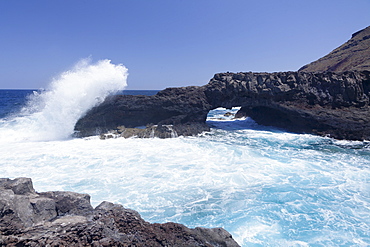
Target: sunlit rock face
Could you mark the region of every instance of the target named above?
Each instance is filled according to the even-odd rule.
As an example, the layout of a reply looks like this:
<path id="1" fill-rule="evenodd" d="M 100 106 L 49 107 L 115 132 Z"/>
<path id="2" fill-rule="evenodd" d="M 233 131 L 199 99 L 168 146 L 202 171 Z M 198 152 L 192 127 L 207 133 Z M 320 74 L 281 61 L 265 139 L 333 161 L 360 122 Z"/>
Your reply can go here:
<path id="1" fill-rule="evenodd" d="M 302 67 L 299 71 L 306 72 L 320 72 L 329 71 L 334 72 L 355 71 L 370 70 L 370 26 L 353 34 L 352 35 L 351 39 L 339 47 L 335 49 L 327 55 L 309 64 Z"/>

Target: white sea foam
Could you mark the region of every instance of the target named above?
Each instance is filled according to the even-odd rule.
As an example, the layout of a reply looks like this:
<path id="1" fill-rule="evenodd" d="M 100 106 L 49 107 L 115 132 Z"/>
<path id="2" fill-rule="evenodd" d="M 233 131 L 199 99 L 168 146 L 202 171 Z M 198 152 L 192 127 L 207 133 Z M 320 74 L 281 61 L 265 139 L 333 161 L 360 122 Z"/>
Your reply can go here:
<path id="1" fill-rule="evenodd" d="M 255 125 L 250 119 L 237 121 L 218 121 L 216 128 L 198 137 L 183 137 L 168 139 L 125 139 L 121 138 L 104 140 L 94 137 L 83 139 L 75 139 L 33 142 L 29 141 L 5 143 L 0 141 L 0 164 L 1 176 L 12 178 L 23 176 L 32 177 L 36 191 L 67 190 L 90 194 L 94 207 L 104 200 L 122 204 L 126 207 L 137 210 L 147 220 L 153 222 L 175 221 L 191 227 L 201 226 L 208 227 L 225 227 L 242 246 L 366 246 L 370 244 L 369 230 L 370 226 L 370 151 L 367 142 L 340 142 L 318 136 L 294 134 Z M 222 115 L 222 109 L 215 114 Z"/>
<path id="2" fill-rule="evenodd" d="M 0 141 L 16 141 L 29 140 L 33 141 L 52 140 L 58 140 L 68 138 L 73 134 L 75 124 L 81 116 L 94 106 L 102 102 L 108 95 L 124 89 L 126 87 L 127 69 L 122 65 L 114 65 L 108 60 L 101 60 L 94 64 L 90 63 L 89 59 L 83 59 L 72 69 L 63 73 L 52 81 L 47 90 L 39 92 L 35 92 L 30 98 L 26 107 L 22 109 L 21 113 L 10 121 L 2 124 L 0 127 Z"/>
<path id="3" fill-rule="evenodd" d="M 2 176 L 12 178 L 22 176 L 32 177 L 37 191 L 58 190 L 69 190 L 91 194 L 93 206 L 105 200 L 122 204 L 126 207 L 138 210 L 147 221 L 156 222 L 176 221 L 190 226 L 224 227 L 244 246 L 300 246 L 349 244 L 353 241 L 360 243 L 370 243 L 368 230 L 370 225 L 370 220 L 368 216 L 370 201 L 370 171 L 367 165 L 370 161 L 369 152 L 365 155 L 359 155 L 333 143 L 329 139 L 308 135 L 302 135 L 255 130 L 242 130 L 230 131 L 219 129 L 199 137 L 164 139 L 112 139 L 103 141 L 95 138 L 60 141 L 9 143 L 0 147 L 0 165 Z"/>

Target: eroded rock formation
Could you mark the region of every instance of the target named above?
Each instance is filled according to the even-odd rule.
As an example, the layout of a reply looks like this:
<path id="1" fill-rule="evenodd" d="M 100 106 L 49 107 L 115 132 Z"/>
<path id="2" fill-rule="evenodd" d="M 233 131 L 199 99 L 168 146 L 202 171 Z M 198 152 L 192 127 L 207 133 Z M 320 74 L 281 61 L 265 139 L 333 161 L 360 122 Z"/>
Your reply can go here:
<path id="1" fill-rule="evenodd" d="M 60 191 L 37 193 L 33 188 L 31 178 L 18 178 L 13 180 L 0 177 L 0 246 L 239 246 L 228 232 L 221 228 L 201 228 L 189 229 L 183 225 L 174 223 L 156 224 L 151 224 L 143 220 L 136 211 L 124 208 L 120 205 L 107 202 L 103 202 L 94 209 L 90 203 L 90 195 Z"/>
<path id="2" fill-rule="evenodd" d="M 370 108 L 369 104 L 370 94 L 370 71 L 348 72 L 334 73 L 330 72 L 320 73 L 287 72 L 273 73 L 229 73 L 217 74 L 204 88 L 204 92 L 213 108 L 222 106 L 227 108 L 237 106 L 243 107 L 237 115 L 251 116 L 258 124 L 281 127 L 289 131 L 301 133 L 311 133 L 321 135 L 327 135 L 339 139 L 364 140 L 370 140 Z"/>
<path id="3" fill-rule="evenodd" d="M 338 139 L 365 140 L 370 140 L 370 108 L 369 104 L 370 94 L 370 71 L 358 71 L 335 73 L 331 72 L 317 73 L 293 72 L 265 73 L 220 73 L 215 75 L 206 86 L 198 87 L 170 88 L 164 90 L 153 96 L 115 96 L 108 99 L 102 104 L 94 108 L 83 118 L 78 121 L 76 128 L 82 136 L 94 135 L 107 132 L 111 130 L 119 131 L 124 136 L 122 129 L 143 126 L 148 126 L 143 132 L 142 137 L 156 136 L 161 137 L 171 137 L 171 131 L 175 131 L 177 135 L 195 135 L 209 129 L 205 122 L 208 112 L 218 107 L 224 107 L 229 108 L 239 106 L 243 107 L 238 115 L 243 114 L 251 117 L 260 124 L 280 127 L 289 131 L 322 135 L 328 135 Z"/>

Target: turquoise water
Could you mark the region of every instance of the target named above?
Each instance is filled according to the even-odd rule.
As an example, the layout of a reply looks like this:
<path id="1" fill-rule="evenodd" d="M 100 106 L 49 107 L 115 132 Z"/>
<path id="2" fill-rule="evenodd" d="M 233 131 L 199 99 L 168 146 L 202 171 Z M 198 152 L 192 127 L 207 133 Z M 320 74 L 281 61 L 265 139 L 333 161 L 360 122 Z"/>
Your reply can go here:
<path id="1" fill-rule="evenodd" d="M 168 139 L 142 139 L 134 138 L 101 140 L 97 137 L 74 139 L 60 126 L 65 122 L 59 122 L 56 126 L 52 114 L 37 102 L 41 101 L 49 105 L 40 95 L 27 100 L 23 91 L 13 91 L 9 99 L 0 90 L 0 107 L 11 115 L 0 120 L 0 165 L 1 177 L 13 178 L 23 176 L 32 178 L 36 191 L 67 190 L 90 194 L 94 207 L 104 200 L 118 203 L 138 211 L 146 221 L 163 222 L 172 221 L 182 223 L 190 227 L 225 227 L 242 246 L 370 246 L 370 142 L 341 141 L 311 135 L 287 133 L 282 130 L 258 125 L 250 118 L 234 120 L 232 116 L 223 116 L 227 112 L 235 113 L 237 109 L 217 109 L 209 113 L 208 122 L 212 130 L 195 137 L 183 137 Z M 68 109 L 73 107 L 56 102 L 53 107 L 62 105 Z M 46 131 L 40 130 L 42 126 L 54 126 Z M 60 102 L 66 102 L 65 98 L 59 95 Z M 22 102 L 24 109 L 17 103 L 12 106 L 13 102 Z M 75 118 L 64 118 L 67 123 Z M 58 107 L 57 112 L 63 113 Z"/>

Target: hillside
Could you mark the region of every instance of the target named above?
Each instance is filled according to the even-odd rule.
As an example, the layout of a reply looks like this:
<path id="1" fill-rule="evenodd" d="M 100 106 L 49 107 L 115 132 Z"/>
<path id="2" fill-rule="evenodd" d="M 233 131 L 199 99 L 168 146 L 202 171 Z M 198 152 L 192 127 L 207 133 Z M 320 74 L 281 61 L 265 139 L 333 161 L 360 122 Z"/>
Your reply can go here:
<path id="1" fill-rule="evenodd" d="M 323 72 L 327 71 L 336 72 L 352 71 L 357 70 L 370 70 L 370 26 L 353 34 L 350 40 L 345 43 L 331 52 L 327 55 L 311 63 L 306 65 L 299 69 L 299 71 L 304 72 Z"/>

